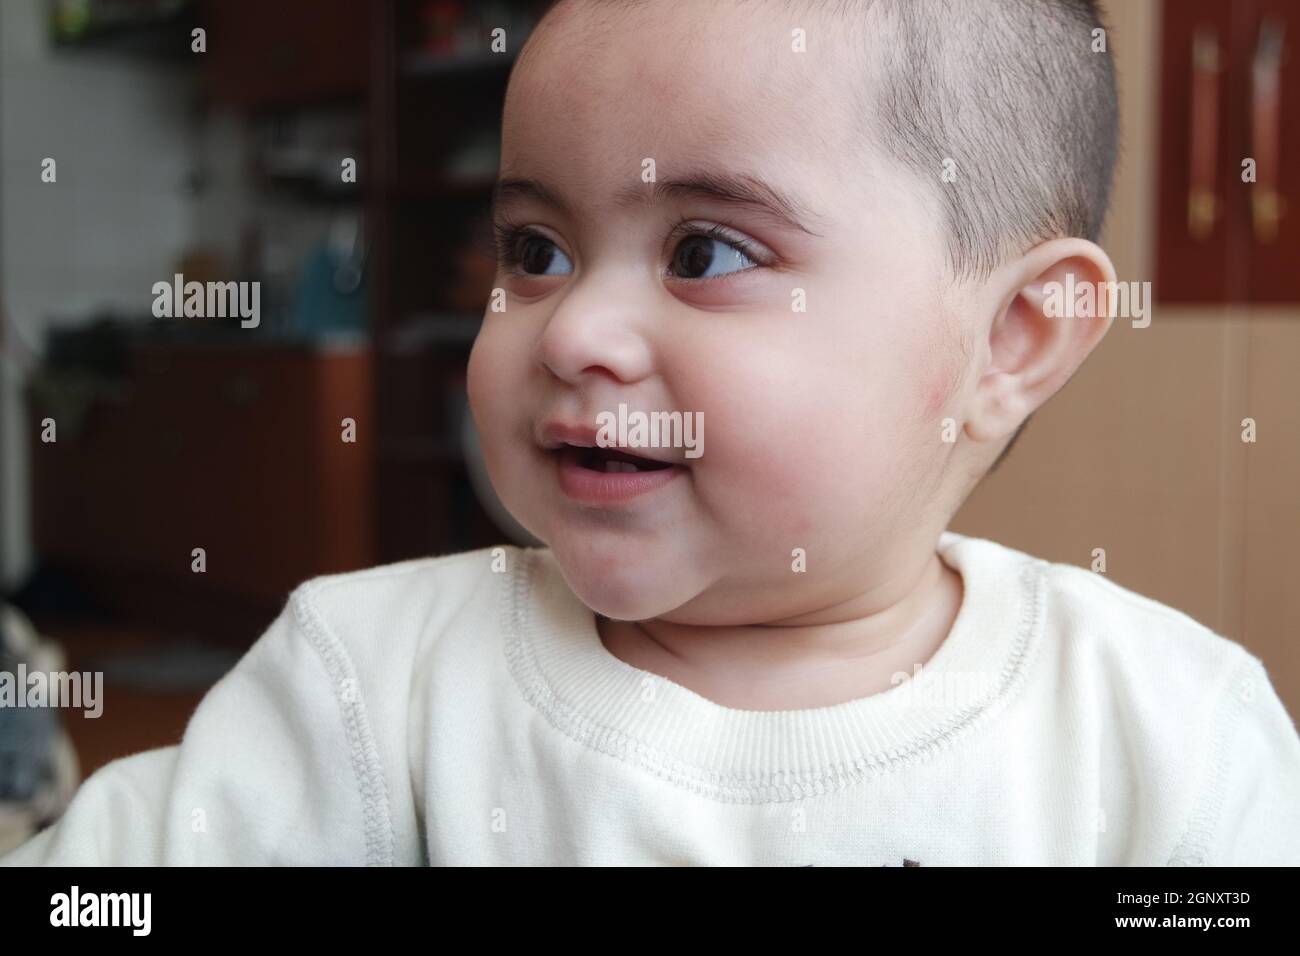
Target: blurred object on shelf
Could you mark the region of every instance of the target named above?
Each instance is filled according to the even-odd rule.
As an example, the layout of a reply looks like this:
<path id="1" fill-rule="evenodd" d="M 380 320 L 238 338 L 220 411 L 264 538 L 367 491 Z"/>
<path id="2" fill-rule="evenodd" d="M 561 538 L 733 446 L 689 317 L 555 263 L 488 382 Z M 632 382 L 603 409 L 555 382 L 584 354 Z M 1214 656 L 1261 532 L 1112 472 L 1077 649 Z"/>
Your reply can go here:
<path id="1" fill-rule="evenodd" d="M 366 330 L 368 309 L 365 273 L 367 250 L 360 215 L 340 215 L 333 221 L 328 239 L 317 244 L 308 256 L 297 286 L 290 328 L 311 338 L 343 331 L 361 333 Z"/>
<path id="2" fill-rule="evenodd" d="M 40 403 L 65 438 L 77 438 L 81 433 L 89 412 L 106 391 L 106 383 L 97 375 L 80 370 L 40 367 L 29 374 L 26 390 L 27 399 Z"/>
<path id="3" fill-rule="evenodd" d="M 469 131 L 462 137 L 462 143 L 451 150 L 446 161 L 444 176 L 447 184 L 475 184 L 495 180 L 500 164 L 500 138 L 496 130 L 482 128 Z"/>
<path id="4" fill-rule="evenodd" d="M 252 164 L 254 175 L 263 185 L 289 187 L 301 198 L 311 200 L 357 200 L 364 194 L 365 182 L 364 170 L 360 168 L 364 157 L 363 117 L 353 108 L 321 108 L 256 117 L 253 122 Z M 345 180 L 344 160 L 352 160 L 356 166 Z"/>
<path id="5" fill-rule="evenodd" d="M 191 335 L 213 330 L 239 331 L 248 336 L 267 334 L 273 323 L 267 320 L 274 316 L 275 299 L 269 297 L 265 282 L 256 283 L 260 276 L 244 274 L 244 267 L 236 268 L 223 253 L 204 246 L 193 246 L 178 257 L 170 273 L 161 280 L 168 289 L 153 292 L 152 311 L 163 327 L 170 326 Z M 244 328 L 241 322 L 255 316 L 257 325 Z M 191 311 L 191 298 L 199 305 L 195 311 Z"/>
<path id="6" fill-rule="evenodd" d="M 56 49 L 67 50 L 92 47 L 114 49 L 122 53 L 180 58 L 191 53 L 191 30 L 197 23 L 194 0 L 47 0 L 49 38 Z"/>
<path id="7" fill-rule="evenodd" d="M 439 57 L 461 57 L 490 52 L 493 30 L 504 29 L 507 49 L 511 49 L 525 37 L 535 24 L 535 19 L 516 5 L 498 0 L 481 0 L 470 5 L 461 0 L 426 0 L 421 10 L 420 22 L 423 28 L 422 50 L 429 55 Z"/>
<path id="8" fill-rule="evenodd" d="M 183 275 L 186 281 L 196 281 L 202 283 L 213 281 L 228 281 L 230 277 L 230 265 L 222 254 L 214 250 L 201 247 L 195 247 L 183 253 L 178 259 L 175 271 Z"/>
<path id="9" fill-rule="evenodd" d="M 458 22 L 463 12 L 461 3 L 457 0 L 427 0 L 422 11 L 422 18 L 425 29 L 424 47 L 430 54 L 449 55 L 458 51 L 460 43 L 456 33 Z"/>
<path id="10" fill-rule="evenodd" d="M 81 432 L 91 408 L 99 401 L 118 403 L 122 400 L 122 382 L 128 365 L 127 348 L 132 328 L 104 314 L 82 324 L 52 325 L 46 333 L 45 359 L 28 373 L 25 390 L 28 399 L 37 401 L 57 424 L 61 438 L 76 438 Z"/>
<path id="11" fill-rule="evenodd" d="M 87 319 L 52 325 L 47 329 L 43 367 L 90 373 L 102 378 L 115 379 L 124 376 L 127 364 L 126 348 L 130 327 L 106 314 L 97 314 Z"/>
<path id="12" fill-rule="evenodd" d="M 0 707 L 0 855 L 21 844 L 58 817 L 67 806 L 80 780 L 79 764 L 71 740 L 62 726 L 59 708 L 50 706 L 16 706 L 13 700 Z M 27 681 L 17 683 L 17 674 L 56 673 L 66 669 L 65 656 L 58 645 L 39 636 L 28 618 L 20 611 L 0 601 L 0 672 L 14 679 L 14 694 L 28 695 Z"/>

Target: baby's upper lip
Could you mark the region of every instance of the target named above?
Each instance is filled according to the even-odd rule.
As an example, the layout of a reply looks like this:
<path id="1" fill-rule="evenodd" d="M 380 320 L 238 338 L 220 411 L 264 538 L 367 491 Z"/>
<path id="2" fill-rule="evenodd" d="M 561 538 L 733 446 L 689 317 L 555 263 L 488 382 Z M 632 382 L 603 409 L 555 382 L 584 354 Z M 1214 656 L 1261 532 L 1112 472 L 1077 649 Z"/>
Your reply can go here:
<path id="1" fill-rule="evenodd" d="M 567 445 L 582 447 L 596 447 L 597 430 L 589 426 L 565 423 L 558 421 L 549 421 L 543 427 L 541 433 L 541 442 L 543 449 L 552 450 Z"/>
<path id="2" fill-rule="evenodd" d="M 540 445 L 546 450 L 554 450 L 567 445 L 576 447 L 591 448 L 598 447 L 597 430 L 590 426 L 553 420 L 542 425 Z M 603 447 L 648 460 L 670 464 L 681 464 L 678 458 L 662 454 L 673 449 L 648 448 L 636 446 L 628 447 L 609 445 Z"/>

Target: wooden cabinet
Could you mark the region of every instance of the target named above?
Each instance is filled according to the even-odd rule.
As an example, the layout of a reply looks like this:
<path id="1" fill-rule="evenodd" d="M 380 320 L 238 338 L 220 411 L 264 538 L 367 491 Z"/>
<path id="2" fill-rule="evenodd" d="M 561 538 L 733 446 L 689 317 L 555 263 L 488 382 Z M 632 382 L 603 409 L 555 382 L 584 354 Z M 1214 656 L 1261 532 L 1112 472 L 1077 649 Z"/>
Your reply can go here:
<path id="1" fill-rule="evenodd" d="M 212 98 L 247 109 L 277 108 L 363 95 L 369 76 L 369 4 L 352 0 L 277 0 L 271 4 L 259 0 L 206 0 L 200 7 L 200 23 L 207 31 L 207 87 Z"/>
<path id="2" fill-rule="evenodd" d="M 1300 303 L 1300 122 L 1300 2 L 1292 0 L 1178 0 L 1161 6 L 1159 115 L 1157 300 L 1166 303 Z"/>
<path id="3" fill-rule="evenodd" d="M 262 345 L 251 347 L 149 346 L 132 349 L 124 382 L 83 409 L 79 424 L 49 403 L 34 402 L 31 413 L 34 530 L 38 551 L 46 560 L 77 575 L 100 590 L 95 596 L 112 607 L 129 592 L 133 605 L 120 610 L 157 617 L 170 594 L 186 596 L 184 627 L 195 628 L 203 622 L 194 609 L 242 601 L 262 628 L 293 587 L 314 575 L 373 566 L 373 387 L 368 347 L 328 352 L 303 347 Z M 56 443 L 41 442 L 41 419 L 54 416 L 59 429 Z M 341 421 L 355 419 L 357 442 L 344 442 Z M 191 570 L 195 548 L 205 549 L 206 572 Z"/>

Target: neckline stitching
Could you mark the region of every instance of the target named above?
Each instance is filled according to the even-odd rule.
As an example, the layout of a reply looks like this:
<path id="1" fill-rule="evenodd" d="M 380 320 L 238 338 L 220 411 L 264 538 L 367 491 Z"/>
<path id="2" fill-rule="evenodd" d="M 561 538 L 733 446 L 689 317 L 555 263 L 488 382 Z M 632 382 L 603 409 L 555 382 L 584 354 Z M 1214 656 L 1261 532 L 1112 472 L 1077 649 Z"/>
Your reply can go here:
<path id="1" fill-rule="evenodd" d="M 1016 637 L 995 689 L 986 699 L 966 707 L 929 732 L 906 745 L 872 753 L 847 761 L 802 771 L 778 770 L 755 776 L 722 773 L 686 763 L 614 727 L 604 726 L 577 710 L 556 692 L 525 635 L 526 599 L 533 592 L 537 549 L 524 549 L 520 568 L 510 575 L 510 586 L 502 589 L 501 619 L 507 639 L 505 650 L 509 668 L 526 699 L 561 733 L 585 747 L 637 766 L 674 785 L 713 800 L 728 803 L 782 803 L 835 792 L 882 773 L 893 772 L 927 758 L 966 733 L 1000 709 L 1022 682 L 1042 617 L 1042 560 L 1025 561 L 1019 577 L 1022 601 Z"/>

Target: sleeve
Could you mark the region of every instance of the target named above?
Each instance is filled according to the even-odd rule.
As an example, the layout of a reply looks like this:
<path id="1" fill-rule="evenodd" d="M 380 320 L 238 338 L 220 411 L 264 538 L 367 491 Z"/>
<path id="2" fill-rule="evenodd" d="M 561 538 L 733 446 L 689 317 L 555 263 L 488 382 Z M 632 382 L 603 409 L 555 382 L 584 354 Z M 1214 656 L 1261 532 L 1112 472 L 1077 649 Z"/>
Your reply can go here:
<path id="1" fill-rule="evenodd" d="M 1196 816 L 1173 862 L 1192 865 L 1300 866 L 1300 735 L 1261 663 L 1253 654 L 1228 684 L 1218 735 L 1210 744 L 1213 748 L 1212 774 L 1202 792 Z"/>
<path id="2" fill-rule="evenodd" d="M 352 665 L 341 643 L 328 631 L 307 598 L 310 582 L 295 591 L 278 617 L 241 660 L 202 698 L 178 745 L 139 753 L 103 766 L 83 783 L 60 819 L 0 860 L 0 865 L 351 865 L 391 863 L 391 827 L 387 825 L 383 779 L 362 710 Z"/>

